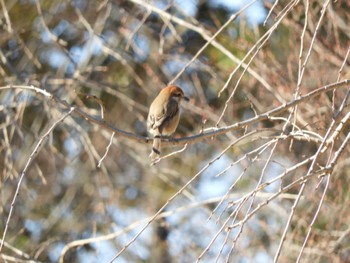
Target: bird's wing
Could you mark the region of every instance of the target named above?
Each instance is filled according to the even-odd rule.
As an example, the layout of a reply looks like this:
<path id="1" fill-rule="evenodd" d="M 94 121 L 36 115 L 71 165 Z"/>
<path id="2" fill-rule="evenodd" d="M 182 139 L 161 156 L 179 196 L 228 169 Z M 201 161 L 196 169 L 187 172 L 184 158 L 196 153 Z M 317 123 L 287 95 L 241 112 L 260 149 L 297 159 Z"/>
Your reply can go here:
<path id="1" fill-rule="evenodd" d="M 168 103 L 163 105 L 165 106 L 161 108 L 161 112 L 158 112 L 154 114 L 150 114 L 148 117 L 148 119 L 147 123 L 149 128 L 153 129 L 157 129 L 163 125 L 163 124 L 171 119 L 176 115 L 179 110 L 178 103 L 175 101 L 171 101 Z"/>

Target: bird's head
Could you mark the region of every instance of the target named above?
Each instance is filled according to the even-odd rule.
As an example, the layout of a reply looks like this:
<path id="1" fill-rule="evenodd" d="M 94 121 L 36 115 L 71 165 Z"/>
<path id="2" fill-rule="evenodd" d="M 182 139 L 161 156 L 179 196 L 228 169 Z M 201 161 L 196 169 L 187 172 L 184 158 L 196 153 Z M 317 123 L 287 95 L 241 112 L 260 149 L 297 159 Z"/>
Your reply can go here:
<path id="1" fill-rule="evenodd" d="M 164 87 L 164 92 L 166 92 L 170 95 L 169 96 L 180 102 L 182 99 L 186 101 L 189 101 L 189 98 L 185 96 L 183 91 L 180 87 L 174 86 L 169 86 L 165 88 Z"/>

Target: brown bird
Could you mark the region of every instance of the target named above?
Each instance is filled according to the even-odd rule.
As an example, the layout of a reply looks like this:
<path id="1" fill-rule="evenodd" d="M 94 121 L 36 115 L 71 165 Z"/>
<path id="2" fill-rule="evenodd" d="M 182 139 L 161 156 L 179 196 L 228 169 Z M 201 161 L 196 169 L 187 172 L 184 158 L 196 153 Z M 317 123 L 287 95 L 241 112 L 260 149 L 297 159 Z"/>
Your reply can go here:
<path id="1" fill-rule="evenodd" d="M 161 141 L 161 136 L 168 136 L 174 133 L 178 125 L 180 117 L 180 103 L 182 99 L 188 101 L 189 99 L 185 97 L 182 89 L 176 86 L 172 85 L 162 89 L 158 95 L 151 104 L 148 116 L 147 122 L 148 132 L 154 136 L 153 147 L 150 156 L 152 160 L 158 159 L 160 155 Z"/>

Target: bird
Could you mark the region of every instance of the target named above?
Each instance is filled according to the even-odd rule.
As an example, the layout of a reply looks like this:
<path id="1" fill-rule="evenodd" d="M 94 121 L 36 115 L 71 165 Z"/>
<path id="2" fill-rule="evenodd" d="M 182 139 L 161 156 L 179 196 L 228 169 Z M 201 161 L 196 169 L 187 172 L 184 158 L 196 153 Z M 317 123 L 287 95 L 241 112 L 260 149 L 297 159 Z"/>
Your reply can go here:
<path id="1" fill-rule="evenodd" d="M 183 90 L 179 87 L 174 85 L 170 85 L 162 89 L 158 95 L 153 101 L 150 106 L 148 115 L 147 120 L 147 128 L 149 133 L 154 136 L 152 150 L 149 156 L 152 161 L 160 157 L 161 137 L 166 136 L 172 135 L 175 131 L 178 125 L 180 117 L 180 104 L 182 100 L 189 101 L 189 98 L 185 96 Z"/>

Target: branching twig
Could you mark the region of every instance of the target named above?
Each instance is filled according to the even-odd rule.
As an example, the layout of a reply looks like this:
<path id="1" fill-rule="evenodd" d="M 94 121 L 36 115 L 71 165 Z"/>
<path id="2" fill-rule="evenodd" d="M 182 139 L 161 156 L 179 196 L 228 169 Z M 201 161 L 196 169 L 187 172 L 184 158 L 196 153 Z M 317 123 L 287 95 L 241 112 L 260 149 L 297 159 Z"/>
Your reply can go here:
<path id="1" fill-rule="evenodd" d="M 340 82 L 330 84 L 317 89 L 292 101 L 249 119 L 221 128 L 214 128 L 212 131 L 182 138 L 177 138 L 163 139 L 162 145 L 166 146 L 173 145 L 177 145 L 192 144 L 199 141 L 212 138 L 232 131 L 239 130 L 246 127 L 268 119 L 271 117 L 287 111 L 294 106 L 309 100 L 314 97 L 326 92 L 349 85 L 350 84 L 350 80 L 345 80 Z M 88 114 L 79 108 L 74 108 L 73 113 L 74 113 L 93 123 L 98 125 L 102 128 L 109 130 L 124 138 L 136 141 L 140 143 L 144 143 L 153 144 L 153 139 L 141 136 L 140 136 L 130 132 L 124 131 L 113 126 Z M 31 90 L 41 94 L 50 99 L 54 100 L 68 109 L 72 106 L 65 101 L 55 96 L 47 91 L 33 86 L 13 85 L 0 87 L 0 90 L 13 89 Z"/>
<path id="2" fill-rule="evenodd" d="M 26 174 L 28 169 L 33 161 L 39 150 L 39 149 L 43 142 L 50 134 L 58 124 L 62 122 L 65 118 L 69 116 L 75 109 L 74 107 L 71 107 L 67 113 L 65 114 L 59 119 L 54 123 L 51 126 L 43 135 L 38 142 L 34 148 L 22 172 L 18 182 L 17 186 L 11 205 L 10 211 L 8 217 L 6 221 L 5 226 L 3 233 L 2 239 L 0 243 L 0 253 L 3 247 L 4 243 L 4 242 L 8 228 L 16 201 L 20 190 L 21 184 Z"/>

